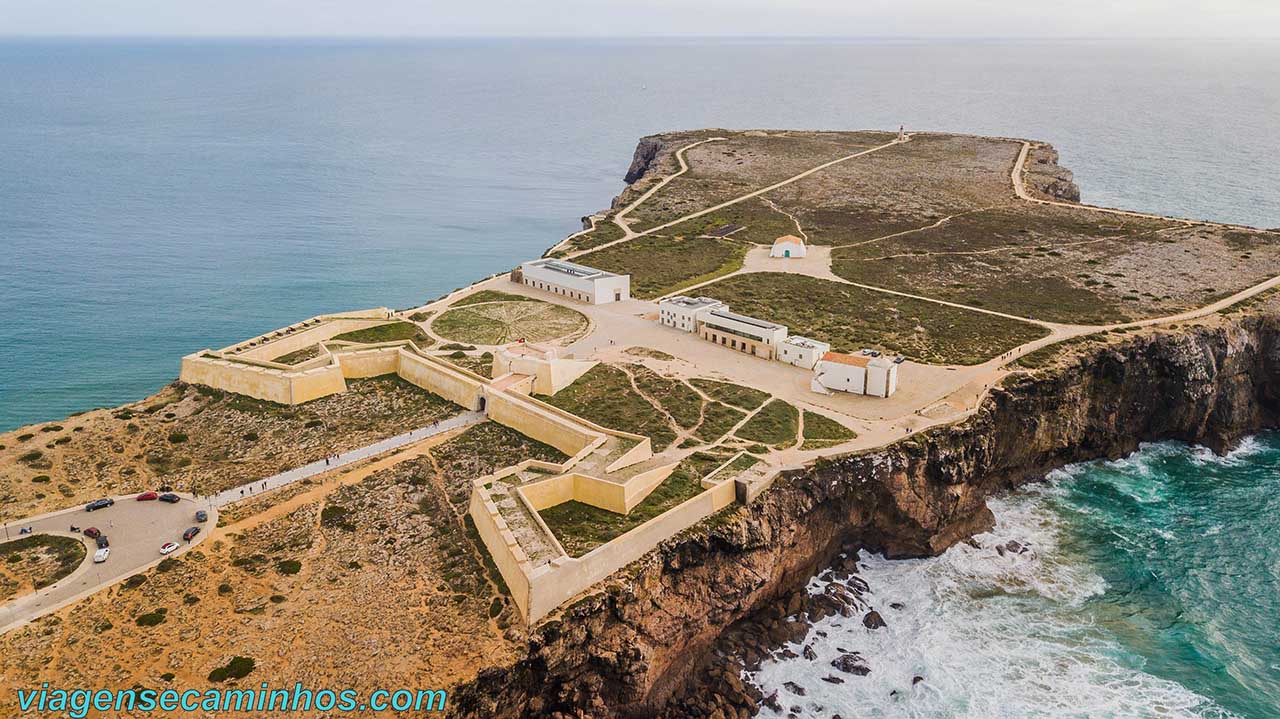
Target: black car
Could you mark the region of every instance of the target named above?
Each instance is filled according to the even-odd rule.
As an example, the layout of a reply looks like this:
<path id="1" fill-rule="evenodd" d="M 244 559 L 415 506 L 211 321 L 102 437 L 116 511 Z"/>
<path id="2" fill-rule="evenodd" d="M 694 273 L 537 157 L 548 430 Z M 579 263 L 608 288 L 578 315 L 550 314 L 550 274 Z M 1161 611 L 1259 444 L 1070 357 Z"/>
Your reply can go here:
<path id="1" fill-rule="evenodd" d="M 85 510 L 91 512 L 100 509 L 112 506 L 114 504 L 114 500 L 109 498 L 104 498 L 95 500 L 86 505 Z"/>
<path id="2" fill-rule="evenodd" d="M 193 526 L 183 532 L 182 536 L 183 540 L 190 542 L 200 531 L 200 528 L 197 526 Z"/>
<path id="3" fill-rule="evenodd" d="M 98 549 L 107 548 L 109 545 L 108 537 L 104 534 L 100 534 L 96 539 L 96 545 Z"/>
<path id="4" fill-rule="evenodd" d="M 166 493 L 159 495 L 158 500 L 168 503 L 176 503 L 180 502 L 180 498 L 178 495 L 171 493 Z"/>

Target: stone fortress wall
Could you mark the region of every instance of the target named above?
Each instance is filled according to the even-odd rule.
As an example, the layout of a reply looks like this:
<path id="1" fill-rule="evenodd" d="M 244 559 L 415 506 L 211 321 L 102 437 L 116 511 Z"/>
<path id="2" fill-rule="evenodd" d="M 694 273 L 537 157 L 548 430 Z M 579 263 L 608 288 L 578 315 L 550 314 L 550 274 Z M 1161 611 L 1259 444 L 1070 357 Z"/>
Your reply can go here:
<path id="1" fill-rule="evenodd" d="M 534 622 L 672 536 L 735 501 L 733 477 L 712 483 L 700 494 L 578 558 L 569 557 L 540 516 L 538 511 L 572 500 L 622 514 L 630 512 L 670 475 L 679 463 L 664 463 L 630 475 L 616 473 L 654 458 L 649 437 L 605 428 L 528 395 L 531 390 L 551 394 L 571 382 L 596 363 L 552 358 L 547 362 L 526 362 L 519 350 L 494 366 L 504 374 L 491 380 L 426 353 L 409 340 L 365 345 L 333 340 L 336 335 L 399 320 L 389 309 L 379 308 L 359 312 L 319 316 L 220 350 L 204 350 L 183 357 L 180 380 L 291 406 L 347 390 L 346 380 L 392 374 L 465 408 L 484 411 L 489 419 L 562 451 L 569 459 L 559 464 L 529 460 L 474 481 L 469 511 L 479 533 L 527 622 Z M 492 483 L 532 469 L 551 476 L 518 487 L 515 493 L 559 555 L 536 565 L 525 553 L 491 497 Z M 319 356 L 294 365 L 272 361 L 277 357 L 319 344 Z M 590 457 L 603 455 L 611 446 L 618 450 L 591 465 L 593 469 L 573 471 Z"/>

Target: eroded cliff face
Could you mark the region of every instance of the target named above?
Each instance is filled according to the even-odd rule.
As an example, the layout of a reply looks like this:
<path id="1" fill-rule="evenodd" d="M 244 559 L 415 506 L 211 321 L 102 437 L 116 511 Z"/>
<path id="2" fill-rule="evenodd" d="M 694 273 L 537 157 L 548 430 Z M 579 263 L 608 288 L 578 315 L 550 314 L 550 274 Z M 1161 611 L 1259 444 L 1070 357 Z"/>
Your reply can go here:
<path id="1" fill-rule="evenodd" d="M 624 178 L 626 184 L 633 184 L 648 172 L 652 164 L 665 148 L 665 144 L 660 136 L 647 136 L 640 139 L 634 152 L 632 161 Z"/>
<path id="2" fill-rule="evenodd" d="M 477 717 L 713 715 L 717 702 L 697 699 L 715 684 L 702 681 L 717 640 L 728 627 L 759 613 L 774 612 L 843 549 L 856 546 L 898 557 L 936 554 L 992 524 L 985 500 L 993 494 L 1042 477 L 1048 470 L 1074 461 L 1123 456 L 1147 440 L 1180 439 L 1222 449 L 1244 434 L 1275 425 L 1280 412 L 1280 317 L 1250 317 L 1140 336 L 1090 352 L 1055 369 L 1009 379 L 968 422 L 922 434 L 879 451 L 841 458 L 783 476 L 754 504 L 718 515 L 665 544 L 605 587 L 532 629 L 527 656 L 513 665 L 489 669 L 450 696 L 456 715 Z M 732 716 L 732 703 L 720 704 L 720 715 Z M 722 671 L 715 681 L 733 681 Z"/>

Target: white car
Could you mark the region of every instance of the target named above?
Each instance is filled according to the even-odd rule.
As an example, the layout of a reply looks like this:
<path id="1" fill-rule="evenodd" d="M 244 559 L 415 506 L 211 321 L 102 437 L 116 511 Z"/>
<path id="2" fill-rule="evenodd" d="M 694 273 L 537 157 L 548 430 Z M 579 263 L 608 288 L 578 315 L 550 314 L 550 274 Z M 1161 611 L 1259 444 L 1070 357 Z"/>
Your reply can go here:
<path id="1" fill-rule="evenodd" d="M 108 560 L 110 549 L 106 547 L 96 550 L 92 560 L 96 563 L 102 563 Z"/>
<path id="2" fill-rule="evenodd" d="M 160 555 L 166 555 L 171 553 L 179 548 L 179 544 L 172 542 L 166 542 L 160 549 Z"/>

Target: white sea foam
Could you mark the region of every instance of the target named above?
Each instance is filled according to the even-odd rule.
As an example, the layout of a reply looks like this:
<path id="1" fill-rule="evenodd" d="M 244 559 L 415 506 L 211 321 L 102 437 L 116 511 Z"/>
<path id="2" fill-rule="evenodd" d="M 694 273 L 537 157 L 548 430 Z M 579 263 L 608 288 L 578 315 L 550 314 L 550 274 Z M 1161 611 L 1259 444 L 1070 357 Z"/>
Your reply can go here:
<path id="1" fill-rule="evenodd" d="M 1049 495 L 1063 490 L 1051 483 L 991 503 L 998 522 L 993 532 L 976 537 L 982 548 L 960 544 L 935 559 L 894 561 L 863 554 L 861 576 L 871 585 L 871 601 L 884 616 L 889 627 L 873 631 L 864 628 L 859 618 L 832 617 L 819 622 L 804 642 L 791 648 L 798 653 L 807 642 L 818 658 L 769 661 L 750 677 L 768 694 L 777 691 L 780 705 L 802 717 L 893 717 L 929 719 L 1185 718 L 1230 717 L 1229 713 L 1180 685 L 1143 672 L 1140 662 L 1094 624 L 1086 601 L 1106 591 L 1106 582 L 1088 566 L 1073 562 L 1059 547 L 1061 521 L 1048 506 Z M 838 672 L 829 663 L 845 651 L 861 652 L 872 672 L 862 677 Z M 1024 554 L 996 551 L 1012 540 L 1032 549 Z M 796 696 L 783 685 L 788 681 L 805 688 L 805 696 Z M 778 715 L 766 706 L 758 716 L 768 718 Z M 842 685 L 822 681 L 825 676 L 842 678 Z M 890 609 L 891 602 L 903 604 L 902 610 Z"/>
<path id="2" fill-rule="evenodd" d="M 1205 446 L 1194 446 L 1190 460 L 1195 464 L 1201 466 L 1210 465 L 1237 466 L 1245 463 L 1256 455 L 1267 450 L 1266 446 L 1253 435 L 1244 439 L 1234 448 L 1221 456 Z"/>

